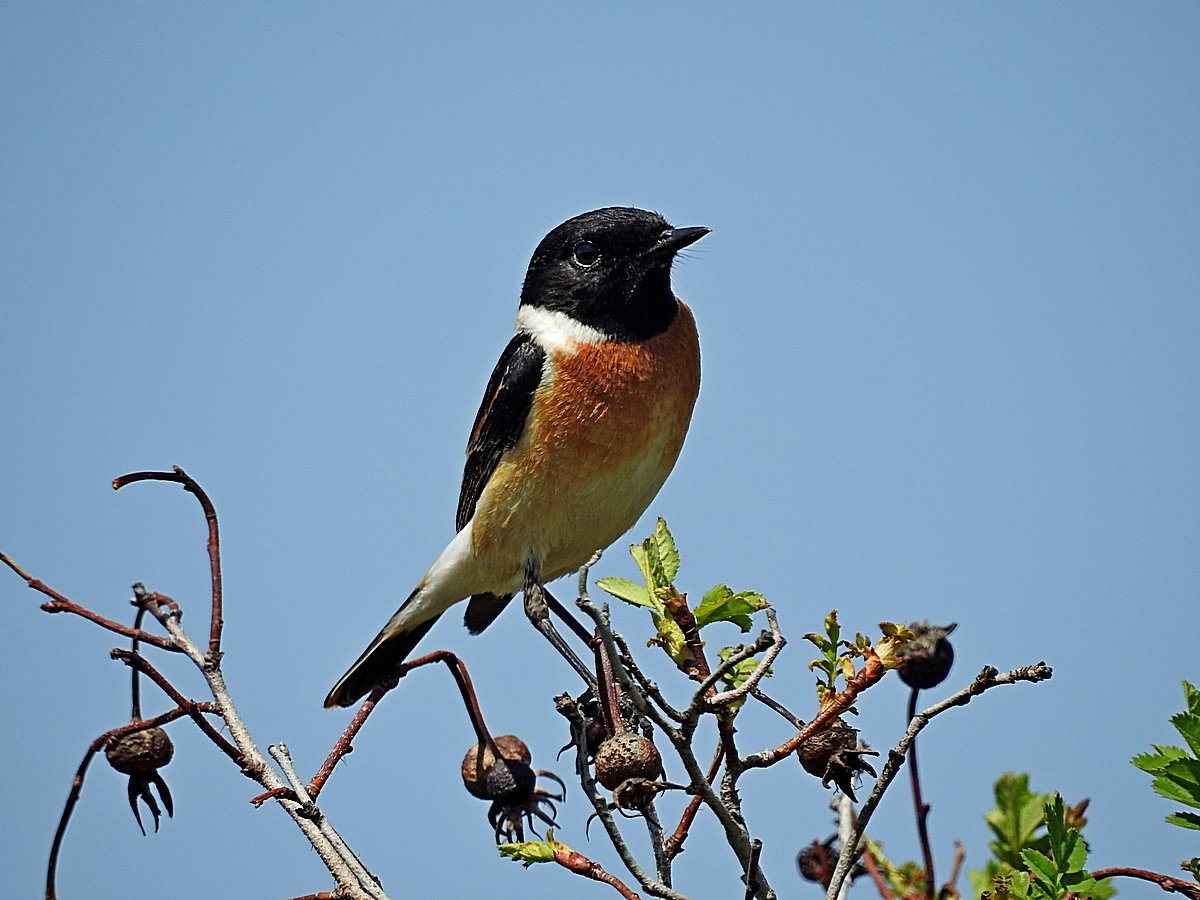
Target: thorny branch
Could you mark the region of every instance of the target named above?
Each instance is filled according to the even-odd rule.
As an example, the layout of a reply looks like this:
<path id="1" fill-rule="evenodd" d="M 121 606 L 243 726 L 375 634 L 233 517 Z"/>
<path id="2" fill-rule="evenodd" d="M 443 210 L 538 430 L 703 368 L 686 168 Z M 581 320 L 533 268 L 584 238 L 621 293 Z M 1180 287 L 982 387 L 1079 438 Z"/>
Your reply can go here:
<path id="1" fill-rule="evenodd" d="M 919 732 L 936 716 L 954 707 L 965 705 L 988 689 L 1001 685 L 1023 682 L 1035 683 L 1049 679 L 1053 670 L 1043 662 L 1002 673 L 990 666 L 984 668 L 973 682 L 949 697 L 929 707 L 913 717 L 900 741 L 892 748 L 871 792 L 859 812 L 849 840 L 843 841 L 826 897 L 830 900 L 837 898 L 854 862 L 862 852 L 862 839 L 867 825 L 882 796 L 903 765 L 908 747 Z"/>
<path id="2" fill-rule="evenodd" d="M 152 680 L 178 705 L 170 713 L 106 733 L 94 742 L 78 771 L 52 849 L 48 870 L 47 897 L 54 898 L 54 872 L 70 812 L 78 800 L 85 771 L 96 751 L 113 738 L 187 715 L 245 774 L 263 786 L 307 838 L 337 882 L 336 896 L 358 900 L 378 900 L 385 896 L 372 878 L 362 876 L 365 871 L 343 843 L 330 837 L 333 833 L 315 804 L 305 802 L 263 758 L 236 709 L 221 672 L 220 642 L 223 624 L 219 533 L 215 509 L 206 494 L 191 477 L 177 467 L 171 472 L 137 472 L 114 479 L 114 489 L 139 481 L 152 480 L 176 482 L 198 498 L 208 525 L 207 548 L 211 576 L 211 615 L 207 653 L 201 651 L 184 631 L 179 620 L 179 607 L 170 598 L 145 590 L 140 584 L 134 586 L 135 605 L 153 615 L 167 632 L 167 638 L 136 628 L 129 628 L 77 604 L 26 573 L 8 557 L 0 554 L 0 560 L 26 581 L 27 586 L 51 598 L 43 607 L 47 612 L 71 612 L 106 629 L 139 642 L 186 655 L 202 673 L 214 698 L 204 704 L 184 697 L 139 652 L 117 649 L 111 655 Z M 221 716 L 233 741 L 224 738 L 205 719 L 204 713 Z"/>
<path id="3" fill-rule="evenodd" d="M 666 840 L 652 805 L 641 806 L 655 853 L 656 877 L 643 869 L 624 840 L 612 813 L 616 806 L 601 795 L 591 773 L 582 708 L 567 694 L 555 699 L 560 712 L 570 723 L 581 785 L 624 865 L 647 893 L 668 900 L 687 900 L 672 887 L 670 868 L 701 808 L 711 810 L 742 868 L 746 899 L 771 900 L 776 896 L 759 865 L 762 842 L 753 836 L 742 814 L 736 782 L 747 770 L 771 766 L 791 756 L 806 741 L 823 730 L 887 672 L 884 661 L 870 653 L 840 692 L 826 697 L 818 714 L 806 724 L 760 690 L 760 683 L 786 644 L 771 607 L 765 608 L 768 627 L 753 641 L 735 648 L 714 666 L 707 660 L 694 616 L 681 596 L 668 602 L 668 610 L 682 630 L 689 653 L 678 666 L 696 685 L 686 708 L 675 708 L 638 666 L 623 638 L 611 630 L 607 606 L 593 604 L 587 594 L 587 575 L 598 556 L 579 570 L 579 607 L 596 625 L 597 670 L 606 689 L 600 699 L 610 733 L 625 727 L 615 702 L 615 684 L 638 713 L 668 739 L 688 774 L 690 799 L 674 832 Z M 132 629 L 81 606 L 26 573 L 6 555 L 0 559 L 32 588 L 49 598 L 44 611 L 72 613 L 136 642 L 133 650 L 113 650 L 113 656 L 134 670 L 134 717 L 139 716 L 136 675 L 148 676 L 177 706 L 169 712 L 104 733 L 92 743 L 77 772 L 53 845 L 47 879 L 47 897 L 53 897 L 54 870 L 71 810 L 78 801 L 90 759 L 113 738 L 188 717 L 265 792 L 252 799 L 256 806 L 273 799 L 304 833 L 334 878 L 337 889 L 308 896 L 382 900 L 386 897 L 378 881 L 348 847 L 317 805 L 315 800 L 382 697 L 412 668 L 444 661 L 456 679 L 481 746 L 501 755 L 487 729 L 464 664 L 454 655 L 440 650 L 408 662 L 392 682 L 372 690 L 309 783 L 302 782 L 283 743 L 267 748 L 279 768 L 271 766 L 258 749 L 237 712 L 220 670 L 223 608 L 219 530 L 215 508 L 201 486 L 177 466 L 170 472 L 136 472 L 113 480 L 114 489 L 147 480 L 175 482 L 196 497 L 205 516 L 211 585 L 211 614 L 207 650 L 203 652 L 181 628 L 178 604 L 164 595 L 134 585 L 138 616 Z M 843 817 L 847 830 L 827 896 L 839 897 L 851 865 L 860 853 L 865 828 L 884 791 L 897 774 L 918 732 L 936 715 L 997 685 L 1050 678 L 1050 668 L 1042 664 L 1002 673 L 986 668 L 971 685 L 919 714 L 914 712 L 904 736 L 891 753 L 856 821 L 846 800 Z M 742 757 L 734 740 L 734 719 L 746 698 L 755 698 L 787 720 L 796 732 L 782 744 Z M 182 695 L 137 649 L 137 642 L 186 655 L 202 671 L 214 699 L 199 703 Z M 639 895 L 597 863 L 563 845 L 554 846 L 552 861 L 576 873 L 611 886 L 624 898 Z M 720 740 L 708 769 L 702 767 L 692 746 L 698 725 L 706 714 L 714 715 Z M 1105 870 L 1094 877 L 1124 875 L 1154 881 L 1167 890 L 1200 900 L 1200 888 L 1172 878 L 1135 870 Z M 748 659 L 757 660 L 752 671 L 733 689 L 717 691 L 723 678 Z M 144 612 L 150 612 L 166 632 L 166 637 L 140 628 Z M 206 719 L 219 714 L 230 733 L 227 739 Z"/>

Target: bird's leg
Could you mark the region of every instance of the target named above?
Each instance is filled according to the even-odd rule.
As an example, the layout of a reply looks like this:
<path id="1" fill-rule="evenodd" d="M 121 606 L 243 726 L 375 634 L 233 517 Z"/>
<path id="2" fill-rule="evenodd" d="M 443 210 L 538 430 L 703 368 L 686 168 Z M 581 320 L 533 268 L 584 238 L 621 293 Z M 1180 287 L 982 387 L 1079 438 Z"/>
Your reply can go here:
<path id="1" fill-rule="evenodd" d="M 561 605 L 551 597 L 539 580 L 536 568 L 531 564 L 526 567 L 523 597 L 525 613 L 535 627 L 576 671 L 589 687 L 598 694 L 599 689 L 595 676 L 570 648 L 550 621 L 548 603 L 548 599 L 562 611 Z"/>
<path id="2" fill-rule="evenodd" d="M 550 612 L 555 615 L 573 631 L 585 645 L 591 646 L 596 637 L 594 633 L 590 633 L 578 619 L 559 601 L 554 597 L 548 589 L 543 585 L 541 589 Z"/>

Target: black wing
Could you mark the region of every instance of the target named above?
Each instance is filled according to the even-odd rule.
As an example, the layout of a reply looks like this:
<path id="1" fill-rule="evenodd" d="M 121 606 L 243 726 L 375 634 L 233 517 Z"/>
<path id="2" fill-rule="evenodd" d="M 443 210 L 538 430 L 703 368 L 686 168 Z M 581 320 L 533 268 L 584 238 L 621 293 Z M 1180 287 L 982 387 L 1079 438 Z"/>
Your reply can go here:
<path id="1" fill-rule="evenodd" d="M 461 531 L 472 517 L 481 494 L 496 468 L 503 453 L 515 445 L 521 436 L 532 405 L 534 393 L 541 381 L 546 353 L 528 333 L 518 332 L 505 348 L 490 378 L 467 445 L 467 454 L 456 517 L 456 531 Z"/>

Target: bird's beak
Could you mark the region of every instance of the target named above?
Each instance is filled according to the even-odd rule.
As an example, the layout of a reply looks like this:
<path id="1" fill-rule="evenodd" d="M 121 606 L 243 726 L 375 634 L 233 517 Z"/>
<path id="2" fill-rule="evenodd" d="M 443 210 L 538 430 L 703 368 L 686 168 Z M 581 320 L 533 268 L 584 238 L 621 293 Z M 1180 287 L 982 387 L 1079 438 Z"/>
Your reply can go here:
<path id="1" fill-rule="evenodd" d="M 673 228 L 666 231 L 655 245 L 643 255 L 653 258 L 673 255 L 682 249 L 692 244 L 710 232 L 710 228 L 702 227 L 686 227 L 682 228 Z"/>

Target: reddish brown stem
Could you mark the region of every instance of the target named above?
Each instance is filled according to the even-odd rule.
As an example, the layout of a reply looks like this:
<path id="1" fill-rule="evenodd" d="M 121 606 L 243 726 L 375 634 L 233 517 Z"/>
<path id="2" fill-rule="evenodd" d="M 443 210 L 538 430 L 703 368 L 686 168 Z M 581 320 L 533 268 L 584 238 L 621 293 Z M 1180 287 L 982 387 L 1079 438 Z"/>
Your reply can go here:
<path id="1" fill-rule="evenodd" d="M 300 799 L 290 787 L 279 787 L 274 789 L 264 792 L 251 798 L 249 801 L 255 808 L 258 808 L 271 799 L 283 798 L 291 800 L 297 803 L 302 803 Z"/>
<path id="2" fill-rule="evenodd" d="M 312 799 L 316 799 L 338 762 L 353 750 L 352 742 L 383 695 L 394 686 L 394 682 L 375 688 L 359 708 L 342 734 L 334 745 L 323 763 L 306 787 Z M 257 806 L 261 801 L 270 798 L 268 794 L 250 801 Z"/>
<path id="3" fill-rule="evenodd" d="M 486 727 L 467 669 L 458 657 L 448 651 L 438 650 L 404 664 L 403 669 L 405 673 L 419 667 L 438 662 L 444 662 L 450 670 L 458 685 L 474 729 L 480 744 L 485 744 L 499 760 L 502 756 Z"/>
<path id="4" fill-rule="evenodd" d="M 960 894 L 956 885 L 965 857 L 964 849 L 961 842 L 956 841 L 954 858 L 949 878 L 939 892 L 938 900 L 959 900 Z"/>
<path id="5" fill-rule="evenodd" d="M 595 650 L 597 681 L 600 696 L 598 698 L 606 732 L 610 737 L 626 731 L 624 721 L 620 714 L 617 696 L 617 687 L 613 674 L 611 660 L 602 641 L 597 636 L 590 642 Z"/>
<path id="6" fill-rule="evenodd" d="M 553 858 L 555 862 L 571 871 L 593 880 L 608 884 L 620 893 L 627 900 L 639 900 L 639 895 L 632 890 L 618 878 L 605 870 L 597 863 L 574 850 L 568 848 L 563 845 L 556 845 Z"/>
<path id="7" fill-rule="evenodd" d="M 1127 867 L 1112 867 L 1091 872 L 1092 877 L 1097 880 L 1113 877 L 1130 877 L 1152 882 L 1158 884 L 1165 892 L 1178 892 L 1193 900 L 1200 900 L 1200 885 L 1171 876 L 1146 870 Z"/>
<path id="8" fill-rule="evenodd" d="M 915 736 L 909 745 L 907 757 L 917 829 L 925 870 L 924 874 L 925 896 L 931 900 L 935 897 L 935 880 L 933 855 L 928 830 L 928 818 L 930 807 L 923 801 L 917 756 L 917 741 Z M 920 688 L 913 687 L 910 694 L 907 719 L 911 722 L 915 715 Z"/>
<path id="9" fill-rule="evenodd" d="M 683 635 L 691 660 L 690 665 L 679 665 L 680 669 L 693 680 L 703 682 L 711 676 L 711 668 L 707 660 L 699 633 L 699 626 L 692 611 L 688 608 L 685 595 L 679 594 L 667 599 L 664 603 L 665 609 L 679 627 Z M 736 761 L 739 757 L 734 737 L 733 716 L 725 709 L 717 714 L 718 731 L 724 750 L 725 758 Z M 715 684 L 706 691 L 707 696 L 715 695 L 716 689 Z"/>
<path id="10" fill-rule="evenodd" d="M 96 753 L 107 745 L 109 741 L 136 732 L 161 726 L 197 711 L 212 711 L 212 705 L 187 702 L 167 712 L 149 719 L 131 723 L 103 733 L 90 744 L 76 772 L 53 840 L 47 867 L 45 890 L 46 900 L 56 900 L 56 869 L 61 847 L 71 815 L 80 797 L 87 769 Z"/>
<path id="11" fill-rule="evenodd" d="M 816 716 L 792 738 L 775 748 L 752 755 L 741 761 L 744 769 L 766 767 L 774 764 L 787 757 L 812 736 L 822 730 L 835 718 L 851 706 L 863 691 L 880 681 L 887 671 L 881 659 L 872 654 L 865 660 L 861 669 L 849 680 L 845 689 L 832 697 L 828 698 Z"/>
<path id="12" fill-rule="evenodd" d="M 135 668 L 154 682 L 173 701 L 180 706 L 189 709 L 189 714 L 194 722 L 217 747 L 234 761 L 241 769 L 244 765 L 243 758 L 239 750 L 218 732 L 200 713 L 201 708 L 211 707 L 211 704 L 200 704 L 185 697 L 159 672 L 143 656 L 120 648 L 111 651 L 111 657 Z"/>
<path id="13" fill-rule="evenodd" d="M 223 626 L 223 600 L 218 520 L 214 506 L 202 487 L 181 468 L 175 465 L 171 472 L 145 471 L 126 474 L 114 479 L 112 483 L 114 490 L 118 490 L 130 484 L 149 480 L 174 482 L 182 485 L 186 491 L 193 494 L 200 504 L 206 520 L 208 531 L 206 545 L 210 566 L 211 588 L 211 615 L 209 649 L 208 655 L 212 661 L 220 658 L 220 645 Z"/>
<path id="14" fill-rule="evenodd" d="M 664 602 L 665 609 L 680 628 L 691 659 L 691 665 L 680 665 L 679 668 L 694 681 L 702 681 L 709 677 L 711 670 L 703 650 L 703 643 L 699 635 L 698 623 L 688 606 L 684 594 L 671 597 Z"/>
<path id="15" fill-rule="evenodd" d="M 132 628 L 102 616 L 70 600 L 43 582 L 30 576 L 7 555 L 0 553 L 0 560 L 25 581 L 28 587 L 52 599 L 41 605 L 41 609 L 49 613 L 67 612 L 79 616 L 127 638 L 134 639 L 172 652 L 182 652 L 180 648 L 170 639 Z"/>
<path id="16" fill-rule="evenodd" d="M 396 686 L 396 681 L 392 680 L 374 688 L 359 708 L 352 719 L 306 787 L 312 799 L 316 799 L 336 767 L 338 762 L 353 750 L 352 743 L 370 715 L 384 695 Z M 451 653 L 439 650 L 405 663 L 404 672 L 432 663 L 445 662 L 456 680 L 480 745 L 486 746 L 498 759 L 501 755 L 486 727 L 467 669 L 458 657 Z M 273 797 L 286 795 L 286 789 L 276 789 L 259 795 L 250 800 L 257 807 Z"/>
<path id="17" fill-rule="evenodd" d="M 860 860 L 868 874 L 874 883 L 879 894 L 882 900 L 895 900 L 895 896 L 886 883 L 876 864 L 874 857 L 870 850 L 866 850 L 861 855 Z"/>
<path id="18" fill-rule="evenodd" d="M 675 832 L 663 844 L 663 856 L 665 861 L 669 862 L 682 851 L 684 842 L 702 803 L 702 798 L 698 796 L 693 796 L 684 811 Z M 710 785 L 714 783 L 724 757 L 724 744 L 718 746 L 709 769 L 706 775 L 706 779 Z"/>

